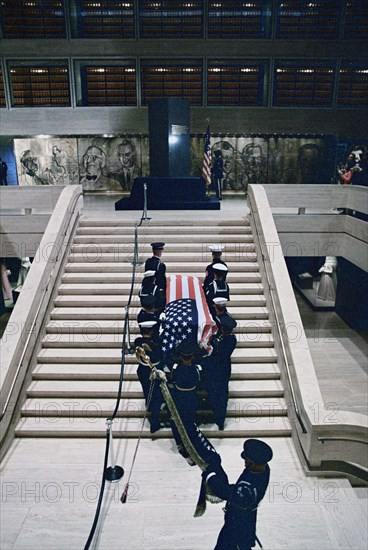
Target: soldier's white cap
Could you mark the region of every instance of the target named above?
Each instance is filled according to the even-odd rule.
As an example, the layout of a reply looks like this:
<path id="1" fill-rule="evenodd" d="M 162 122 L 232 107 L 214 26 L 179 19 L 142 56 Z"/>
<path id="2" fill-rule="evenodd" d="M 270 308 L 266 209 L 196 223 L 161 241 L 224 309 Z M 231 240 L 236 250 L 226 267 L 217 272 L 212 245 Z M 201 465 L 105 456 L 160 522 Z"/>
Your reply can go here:
<path id="1" fill-rule="evenodd" d="M 227 298 L 221 297 L 217 297 L 213 299 L 213 303 L 217 305 L 225 305 L 229 300 Z"/>
<path id="2" fill-rule="evenodd" d="M 151 328 L 157 324 L 157 321 L 151 320 L 153 321 L 144 321 L 140 323 L 139 324 L 140 327 L 145 328 Z"/>
<path id="3" fill-rule="evenodd" d="M 152 277 L 157 273 L 153 270 L 149 270 L 143 273 L 143 278 L 148 277 Z"/>
<path id="4" fill-rule="evenodd" d="M 227 266 L 221 263 L 214 263 L 212 267 L 213 269 L 218 271 L 227 272 L 228 270 Z"/>
<path id="5" fill-rule="evenodd" d="M 223 248 L 221 244 L 217 243 L 216 244 L 212 244 L 207 247 L 213 252 L 222 252 Z"/>

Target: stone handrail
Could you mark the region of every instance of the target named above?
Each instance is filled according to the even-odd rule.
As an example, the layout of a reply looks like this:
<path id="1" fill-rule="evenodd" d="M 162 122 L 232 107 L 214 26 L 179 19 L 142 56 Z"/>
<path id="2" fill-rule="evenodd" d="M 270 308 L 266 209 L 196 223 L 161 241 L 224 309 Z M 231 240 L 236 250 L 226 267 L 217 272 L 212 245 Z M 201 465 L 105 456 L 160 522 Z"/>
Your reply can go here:
<path id="1" fill-rule="evenodd" d="M 64 256 L 68 243 L 80 214 L 83 202 L 82 195 L 82 188 L 79 184 L 63 188 L 55 207 L 34 259 L 0 343 L 1 357 L 0 399 L 1 407 L 1 419 L 0 423 L 2 454 L 6 451 L 11 439 L 10 426 L 16 422 L 17 403 L 21 396 L 21 391 L 27 377 L 29 366 L 42 336 L 43 320 L 63 263 Z"/>
<path id="2" fill-rule="evenodd" d="M 274 335 L 278 353 L 281 360 L 281 374 L 288 398 L 289 416 L 291 420 L 293 437 L 305 468 L 316 473 L 330 471 L 329 463 L 338 464 L 339 471 L 348 471 L 350 464 L 358 465 L 362 473 L 368 467 L 367 458 L 367 417 L 361 414 L 327 408 L 322 397 L 310 352 L 279 240 L 266 192 L 262 185 L 250 185 L 248 192 L 248 205 L 250 209 L 250 220 L 258 249 L 259 264 L 267 282 L 265 286 L 266 299 L 273 305 L 271 309 L 273 316 Z M 320 205 L 309 202 L 312 208 Z M 292 204 L 299 206 L 295 199 Z"/>
<path id="3" fill-rule="evenodd" d="M 368 197 L 367 188 L 362 186 L 340 185 L 318 185 L 314 184 L 308 185 L 280 184 L 271 184 L 264 187 L 271 208 L 305 208 L 318 209 L 345 208 L 368 214 Z"/>
<path id="4" fill-rule="evenodd" d="M 52 213 L 59 198 L 64 188 L 63 186 L 32 186 L 28 187 L 14 186 L 2 186 L 0 189 L 0 207 L 1 211 L 0 232 L 0 256 L 5 258 L 14 257 L 20 258 L 26 256 L 33 257 L 36 253 Z"/>
<path id="5" fill-rule="evenodd" d="M 289 257 L 328 256 L 338 256 L 343 257 L 364 271 L 368 272 L 368 238 L 367 223 L 364 219 L 368 212 L 368 188 L 355 186 L 319 185 L 302 186 L 298 185 L 282 185 L 275 184 L 264 186 L 268 201 L 271 208 L 284 255 Z M 358 212 L 357 216 L 345 215 L 346 210 Z"/>

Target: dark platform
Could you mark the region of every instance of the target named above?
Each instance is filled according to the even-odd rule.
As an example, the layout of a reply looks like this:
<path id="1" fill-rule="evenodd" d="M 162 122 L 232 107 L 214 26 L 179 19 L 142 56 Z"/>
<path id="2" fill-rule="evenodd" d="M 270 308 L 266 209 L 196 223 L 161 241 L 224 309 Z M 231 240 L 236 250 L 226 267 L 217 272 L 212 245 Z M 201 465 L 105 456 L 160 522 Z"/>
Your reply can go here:
<path id="1" fill-rule="evenodd" d="M 115 203 L 115 210 L 143 210 L 144 206 L 144 183 L 147 183 L 147 210 L 220 210 L 220 202 L 216 199 L 210 199 L 206 197 L 205 188 L 202 178 L 186 177 L 142 177 L 134 179 L 132 190 L 129 198 L 123 198 Z"/>

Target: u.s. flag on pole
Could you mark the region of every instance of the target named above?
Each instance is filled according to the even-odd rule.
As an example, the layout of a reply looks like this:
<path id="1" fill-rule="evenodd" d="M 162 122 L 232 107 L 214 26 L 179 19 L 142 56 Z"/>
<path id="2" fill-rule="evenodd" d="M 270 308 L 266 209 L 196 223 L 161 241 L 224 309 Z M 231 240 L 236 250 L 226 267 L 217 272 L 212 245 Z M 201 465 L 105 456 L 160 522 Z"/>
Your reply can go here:
<path id="1" fill-rule="evenodd" d="M 212 157 L 210 141 L 210 129 L 208 125 L 205 138 L 204 151 L 203 159 L 202 174 L 206 187 L 211 186 L 211 177 Z"/>
<path id="2" fill-rule="evenodd" d="M 174 349 L 175 347 L 184 340 L 199 345 L 206 350 L 208 349 L 208 342 L 210 338 L 217 330 L 216 324 L 213 320 L 209 311 L 200 280 L 197 277 L 184 275 L 171 275 L 167 277 L 166 297 L 167 301 L 165 313 L 166 318 L 162 326 L 163 329 L 161 333 L 162 343 L 162 349 L 165 355 Z"/>

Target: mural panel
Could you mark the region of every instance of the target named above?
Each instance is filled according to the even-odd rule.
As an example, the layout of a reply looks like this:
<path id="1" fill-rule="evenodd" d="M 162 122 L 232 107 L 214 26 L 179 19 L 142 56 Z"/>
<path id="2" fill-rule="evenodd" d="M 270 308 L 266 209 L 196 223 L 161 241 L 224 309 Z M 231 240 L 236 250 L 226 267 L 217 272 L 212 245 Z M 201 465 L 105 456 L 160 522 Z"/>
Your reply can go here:
<path id="1" fill-rule="evenodd" d="M 36 138 L 14 139 L 14 150 L 16 158 L 16 162 L 18 178 L 18 184 L 23 186 L 36 185 L 58 185 L 79 184 L 79 177 L 77 155 L 77 140 L 74 138 L 59 138 Z"/>
<path id="2" fill-rule="evenodd" d="M 83 186 L 83 190 L 95 192 L 104 191 L 111 191 L 115 192 L 130 191 L 134 178 L 143 175 L 147 175 L 149 161 L 148 154 L 148 137 L 141 136 L 133 138 L 128 137 L 108 138 L 95 137 L 93 138 L 79 138 L 78 143 L 79 159 L 80 179 L 79 183 Z"/>

